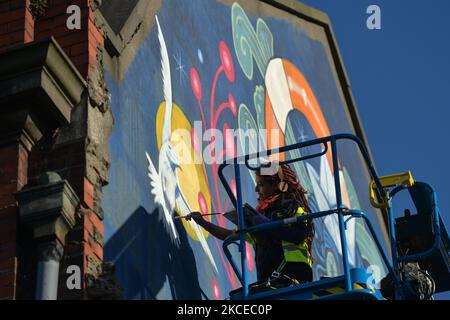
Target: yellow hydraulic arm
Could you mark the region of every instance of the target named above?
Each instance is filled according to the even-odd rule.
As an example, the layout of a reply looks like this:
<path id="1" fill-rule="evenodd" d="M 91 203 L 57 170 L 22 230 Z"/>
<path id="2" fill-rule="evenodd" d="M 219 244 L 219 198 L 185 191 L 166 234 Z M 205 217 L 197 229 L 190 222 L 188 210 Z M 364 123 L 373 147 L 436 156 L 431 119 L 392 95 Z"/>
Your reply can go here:
<path id="1" fill-rule="evenodd" d="M 406 172 L 389 175 L 379 177 L 379 180 L 383 189 L 386 193 L 386 201 L 381 203 L 377 202 L 375 193 L 376 189 L 376 185 L 374 180 L 371 181 L 369 188 L 369 193 L 370 201 L 373 207 L 383 209 L 389 207 L 389 195 L 388 188 L 393 187 L 398 185 L 402 185 L 408 188 L 414 185 L 414 180 L 410 171 Z"/>

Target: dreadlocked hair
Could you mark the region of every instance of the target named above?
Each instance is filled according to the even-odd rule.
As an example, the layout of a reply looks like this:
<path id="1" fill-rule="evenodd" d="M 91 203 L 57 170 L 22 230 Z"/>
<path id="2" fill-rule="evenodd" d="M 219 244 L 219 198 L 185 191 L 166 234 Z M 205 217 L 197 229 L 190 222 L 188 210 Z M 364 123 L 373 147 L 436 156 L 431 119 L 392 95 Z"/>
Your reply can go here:
<path id="1" fill-rule="evenodd" d="M 283 181 L 287 183 L 288 187 L 287 191 L 283 194 L 285 198 L 294 200 L 296 203 L 291 213 L 290 213 L 293 217 L 296 213 L 298 206 L 302 207 L 304 211 L 308 214 L 313 213 L 309 205 L 308 201 L 306 197 L 307 191 L 300 183 L 296 173 L 288 164 L 284 164 L 280 166 L 280 170 L 282 170 Z M 312 259 L 312 242 L 314 238 L 315 233 L 314 224 L 312 220 L 307 220 L 307 234 L 306 239 L 311 259 Z M 281 181 L 278 173 L 270 177 L 278 183 Z M 261 174 L 258 171 L 257 174 Z"/>
<path id="2" fill-rule="evenodd" d="M 309 205 L 308 201 L 306 197 L 307 191 L 300 183 L 296 173 L 289 165 L 280 165 L 283 175 L 283 179 L 288 185 L 288 189 L 285 194 L 285 197 L 295 200 L 299 206 L 301 206 L 307 214 L 313 213 Z M 308 245 L 308 249 L 311 257 L 312 257 L 312 242 L 314 238 L 315 233 L 314 224 L 312 220 L 307 220 L 307 233 L 306 240 Z M 291 213 L 295 215 L 295 212 Z"/>

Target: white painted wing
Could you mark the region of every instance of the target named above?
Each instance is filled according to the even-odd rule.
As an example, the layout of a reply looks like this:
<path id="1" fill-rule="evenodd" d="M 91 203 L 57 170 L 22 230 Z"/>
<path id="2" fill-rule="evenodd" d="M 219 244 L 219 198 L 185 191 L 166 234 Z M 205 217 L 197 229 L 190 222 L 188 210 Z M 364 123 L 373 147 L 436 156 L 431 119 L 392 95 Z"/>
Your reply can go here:
<path id="1" fill-rule="evenodd" d="M 159 21 L 157 16 L 155 16 L 158 29 L 158 37 L 160 45 L 161 63 L 161 69 L 163 81 L 163 86 L 164 94 L 166 105 L 164 121 L 162 136 L 162 142 L 169 141 L 171 133 L 172 107 L 172 94 L 171 81 L 170 64 L 169 57 L 164 37 L 160 26 Z"/>
<path id="2" fill-rule="evenodd" d="M 146 151 L 146 155 L 148 162 L 149 166 L 148 167 L 148 175 L 150 179 L 151 191 L 151 192 L 154 196 L 154 202 L 164 207 L 165 206 L 165 202 L 162 188 L 162 184 L 161 179 L 148 153 Z"/>
<path id="3" fill-rule="evenodd" d="M 175 226 L 170 213 L 167 207 L 167 204 L 164 197 L 164 190 L 163 190 L 161 178 L 154 165 L 148 153 L 146 151 L 146 156 L 149 164 L 148 169 L 148 175 L 150 179 L 151 192 L 154 196 L 154 202 L 162 209 L 163 213 L 162 216 L 160 213 L 159 219 L 162 220 L 166 229 L 174 243 L 178 246 L 180 243 L 177 231 L 176 232 Z"/>

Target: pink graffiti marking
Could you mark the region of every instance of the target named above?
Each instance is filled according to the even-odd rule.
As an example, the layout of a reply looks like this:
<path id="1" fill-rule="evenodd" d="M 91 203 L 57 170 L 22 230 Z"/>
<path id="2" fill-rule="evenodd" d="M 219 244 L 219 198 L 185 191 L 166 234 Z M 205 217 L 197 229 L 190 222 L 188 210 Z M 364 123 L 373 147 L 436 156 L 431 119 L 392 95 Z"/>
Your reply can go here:
<path id="1" fill-rule="evenodd" d="M 227 78 L 228 78 L 229 82 L 234 83 L 235 81 L 235 71 L 233 62 L 232 57 L 230 51 L 228 47 L 224 41 L 219 42 L 219 51 L 222 64 L 223 67 Z"/>
<path id="2" fill-rule="evenodd" d="M 208 213 L 208 209 L 206 201 L 204 196 L 202 192 L 199 192 L 198 195 L 198 201 L 201 213 L 203 214 L 207 214 Z"/>
<path id="3" fill-rule="evenodd" d="M 194 67 L 191 67 L 190 73 L 191 85 L 192 90 L 198 102 L 202 120 L 204 130 L 206 130 L 206 121 L 202 104 L 201 105 L 202 95 L 202 87 L 198 72 L 197 71 Z"/>
<path id="4" fill-rule="evenodd" d="M 249 244 L 247 242 L 246 245 L 246 254 L 248 258 L 247 261 L 248 262 L 247 267 L 248 270 L 251 271 L 254 269 L 254 261 L 251 248 Z"/>
<path id="5" fill-rule="evenodd" d="M 227 80 L 231 83 L 235 83 L 235 70 L 232 56 L 228 47 L 224 41 L 220 41 L 219 46 L 219 53 L 221 64 L 216 71 L 213 81 L 210 96 L 210 106 L 209 129 L 216 129 L 220 117 L 225 110 L 229 109 L 235 118 L 237 115 L 237 107 L 234 97 L 230 92 L 228 95 L 228 100 L 220 104 L 215 111 L 215 97 L 220 75 L 224 73 Z M 204 130 L 206 131 L 208 127 L 202 103 L 203 96 L 202 91 L 202 84 L 197 70 L 192 66 L 190 72 L 190 77 L 191 87 L 198 104 Z M 223 212 L 222 207 L 222 203 L 219 190 L 218 171 L 218 166 L 215 158 L 211 165 L 213 174 L 214 186 L 216 199 L 211 201 L 215 212 Z M 224 258 L 221 248 L 216 238 L 214 239 L 227 274 L 233 288 L 236 288 L 236 283 L 233 271 L 230 264 Z M 226 151 L 222 152 L 221 156 L 226 155 L 233 157 L 236 153 L 236 148 L 234 142 L 234 137 L 228 137 L 225 141 Z M 197 140 L 196 133 L 192 133 L 194 150 L 199 150 L 200 141 Z M 215 217 L 220 226 L 225 227 L 226 221 L 223 216 L 219 215 Z M 201 210 L 208 210 L 203 205 L 199 195 L 199 203 Z M 224 130 L 230 127 L 226 122 L 224 125 Z M 227 209 L 230 204 L 229 198 L 225 206 Z M 211 136 L 211 143 L 215 140 L 215 136 Z M 214 148 L 211 153 L 215 156 L 216 152 Z M 208 181 L 208 190 L 212 193 Z M 202 172 L 206 174 L 204 167 Z"/>
<path id="6" fill-rule="evenodd" d="M 237 109 L 235 101 L 233 95 L 230 93 L 228 96 L 228 101 L 221 104 L 218 108 L 213 121 L 213 127 L 216 127 L 219 119 L 219 115 L 226 109 L 230 109 L 234 117 L 238 116 L 237 115 Z"/>
<path id="7" fill-rule="evenodd" d="M 191 128 L 191 143 L 194 150 L 198 156 L 201 156 L 202 151 L 201 148 L 201 143 L 198 136 L 197 131 L 196 133 L 195 128 Z"/>
<path id="8" fill-rule="evenodd" d="M 212 281 L 212 291 L 215 299 L 217 300 L 221 300 L 221 298 L 220 287 L 216 278 L 213 278 Z"/>

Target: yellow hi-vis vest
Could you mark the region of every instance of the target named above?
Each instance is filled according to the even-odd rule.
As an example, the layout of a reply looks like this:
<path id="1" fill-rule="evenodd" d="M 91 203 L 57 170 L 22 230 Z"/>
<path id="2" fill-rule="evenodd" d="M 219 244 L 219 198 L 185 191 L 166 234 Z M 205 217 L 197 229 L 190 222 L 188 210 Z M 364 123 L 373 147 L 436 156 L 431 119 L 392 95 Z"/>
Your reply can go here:
<path id="1" fill-rule="evenodd" d="M 282 240 L 282 247 L 284 255 L 284 260 L 280 266 L 277 271 L 281 272 L 287 262 L 302 262 L 307 263 L 312 268 L 312 260 L 308 249 L 309 249 L 306 238 L 303 243 L 297 244 Z M 295 217 L 301 216 L 307 214 L 301 206 L 297 210 Z M 302 222 L 302 223 L 306 224 L 306 221 Z"/>
<path id="2" fill-rule="evenodd" d="M 312 259 L 309 253 L 309 249 L 306 238 L 303 243 L 298 244 L 291 243 L 287 241 L 282 240 L 281 242 L 284 255 L 284 259 L 276 271 L 281 272 L 287 262 L 302 262 L 307 263 L 312 268 Z M 255 242 L 250 234 L 246 233 L 246 241 L 254 247 L 255 246 Z M 295 217 L 301 216 L 307 214 L 301 206 L 297 210 Z M 239 229 L 236 227 L 232 230 L 235 232 Z M 301 223 L 308 223 L 305 221 Z"/>

